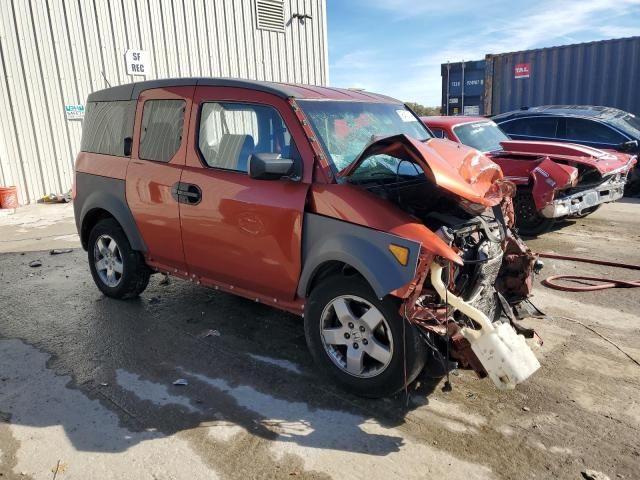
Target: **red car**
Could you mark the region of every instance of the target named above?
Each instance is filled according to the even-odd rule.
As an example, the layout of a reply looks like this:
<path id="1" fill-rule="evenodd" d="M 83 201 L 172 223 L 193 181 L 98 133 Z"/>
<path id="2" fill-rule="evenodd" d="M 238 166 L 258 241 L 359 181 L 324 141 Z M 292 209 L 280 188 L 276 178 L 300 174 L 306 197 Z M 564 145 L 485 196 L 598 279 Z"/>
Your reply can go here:
<path id="1" fill-rule="evenodd" d="M 516 184 L 517 190 L 515 199 L 516 225 L 521 233 L 535 235 L 548 231 L 557 220 L 587 216 L 605 203 L 616 201 L 623 196 L 628 174 L 636 162 L 636 157 L 615 151 L 605 151 L 586 146 L 568 143 L 512 140 L 491 120 L 481 117 L 457 116 L 435 116 L 420 118 L 435 136 L 473 147 L 484 153 L 501 167 L 506 178 Z"/>
<path id="2" fill-rule="evenodd" d="M 511 308 L 528 295 L 535 258 L 512 231 L 512 183 L 503 181 L 500 168 L 476 150 L 433 138 L 418 118 L 399 101 L 367 92 L 231 79 L 195 78 L 159 80 L 123 85 L 92 93 L 88 98 L 80 153 L 76 161 L 74 204 L 76 222 L 95 284 L 105 295 L 122 300 L 142 294 L 153 272 L 162 272 L 303 316 L 308 347 L 321 369 L 353 392 L 374 397 L 394 393 L 417 377 L 428 358 L 447 366 L 451 358 L 483 375 L 488 374 L 499 388 L 512 388 L 540 367 L 534 355 L 510 324 L 517 326 Z"/>

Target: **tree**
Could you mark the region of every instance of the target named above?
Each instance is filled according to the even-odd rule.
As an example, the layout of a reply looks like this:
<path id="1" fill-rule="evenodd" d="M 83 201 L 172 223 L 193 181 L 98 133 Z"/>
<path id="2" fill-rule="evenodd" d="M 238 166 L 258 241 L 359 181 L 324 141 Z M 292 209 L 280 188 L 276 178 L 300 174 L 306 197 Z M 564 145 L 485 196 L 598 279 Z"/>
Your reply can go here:
<path id="1" fill-rule="evenodd" d="M 441 110 L 440 106 L 432 107 L 427 107 L 415 102 L 405 102 L 407 106 L 415 112 L 419 116 L 426 116 L 441 115 Z"/>

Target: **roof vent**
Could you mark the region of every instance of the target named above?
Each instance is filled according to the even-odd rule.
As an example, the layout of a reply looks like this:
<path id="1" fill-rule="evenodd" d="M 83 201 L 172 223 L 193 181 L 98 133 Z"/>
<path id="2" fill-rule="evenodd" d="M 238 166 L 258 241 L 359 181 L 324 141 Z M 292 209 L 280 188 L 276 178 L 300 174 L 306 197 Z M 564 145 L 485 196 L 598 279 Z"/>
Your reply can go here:
<path id="1" fill-rule="evenodd" d="M 285 32 L 284 4 L 284 0 L 256 0 L 256 7 L 257 29 L 280 32 Z"/>

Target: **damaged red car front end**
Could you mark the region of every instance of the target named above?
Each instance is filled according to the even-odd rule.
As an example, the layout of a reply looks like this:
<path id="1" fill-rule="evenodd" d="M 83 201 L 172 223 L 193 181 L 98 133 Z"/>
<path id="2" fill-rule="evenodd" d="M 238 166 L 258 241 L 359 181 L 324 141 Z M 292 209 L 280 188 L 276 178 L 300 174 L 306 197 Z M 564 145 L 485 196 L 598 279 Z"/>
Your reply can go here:
<path id="1" fill-rule="evenodd" d="M 438 133 L 444 138 L 470 146 L 483 152 L 501 167 L 505 177 L 517 185 L 516 206 L 517 227 L 523 233 L 533 235 L 545 232 L 558 220 L 586 216 L 598 209 L 602 204 L 618 200 L 623 196 L 628 174 L 636 163 L 636 158 L 628 154 L 600 150 L 580 145 L 566 143 L 510 140 L 493 121 L 480 117 L 422 117 L 423 123 Z"/>
<path id="2" fill-rule="evenodd" d="M 514 182 L 521 187 L 517 200 L 518 213 L 523 219 L 523 225 L 533 227 L 533 233 L 537 233 L 536 227 L 542 230 L 558 219 L 583 217 L 593 212 L 603 204 L 616 201 L 623 197 L 628 175 L 636 163 L 636 158 L 623 153 L 604 151 L 580 145 L 548 142 L 520 141 L 500 141 L 502 149 L 492 153 L 491 158 L 501 165 L 507 176 L 512 176 Z"/>
<path id="3" fill-rule="evenodd" d="M 534 332 L 519 327 L 515 313 L 530 294 L 537 259 L 512 229 L 514 218 L 512 198 L 515 192 L 514 184 L 504 179 L 500 168 L 486 156 L 473 149 L 436 139 L 421 142 L 402 134 L 373 140 L 353 162 L 338 174 L 343 183 L 314 190 L 312 198 L 315 212 L 327 215 L 360 220 L 363 224 L 420 242 L 422 247 L 414 279 L 409 284 L 391 293 L 401 299 L 400 313 L 423 332 L 426 343 L 447 363 L 444 352 L 464 367 L 472 368 L 481 376 L 489 375 L 499 388 L 512 388 L 540 366 L 520 333 L 532 337 Z M 372 173 L 390 158 L 399 159 L 396 179 L 377 182 Z M 372 213 L 370 201 L 363 202 L 358 196 L 371 193 L 384 200 Z M 358 205 L 368 204 L 368 212 L 358 211 Z M 402 175 L 402 168 L 407 173 L 414 168 L 417 175 Z M 494 365 L 499 357 L 501 366 Z"/>

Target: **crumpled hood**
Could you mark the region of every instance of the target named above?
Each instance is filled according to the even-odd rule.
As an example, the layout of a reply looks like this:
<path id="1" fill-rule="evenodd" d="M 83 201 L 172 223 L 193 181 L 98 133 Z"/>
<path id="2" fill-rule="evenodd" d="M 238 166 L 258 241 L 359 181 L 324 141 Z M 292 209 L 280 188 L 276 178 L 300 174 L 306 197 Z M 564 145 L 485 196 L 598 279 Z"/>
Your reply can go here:
<path id="1" fill-rule="evenodd" d="M 431 139 L 425 142 L 418 141 L 403 134 L 398 134 L 377 139 L 368 144 L 359 156 L 347 167 L 339 173 L 339 177 L 347 177 L 357 170 L 364 160 L 374 155 L 388 155 L 415 163 L 421 167 L 425 174 L 435 185 L 452 193 L 468 201 L 490 207 L 498 204 L 503 198 L 502 189 L 498 188 L 496 182 L 503 177 L 500 167 L 487 157 L 476 150 L 447 140 Z"/>
<path id="2" fill-rule="evenodd" d="M 587 146 L 570 143 L 513 140 L 501 142 L 504 151 L 495 154 L 495 157 L 508 157 L 509 155 L 542 156 L 548 157 L 552 160 L 559 159 L 576 163 L 592 167 L 598 170 L 601 175 L 606 175 L 618 171 L 625 170 L 625 167 L 632 168 L 631 155 L 617 152 L 601 150 Z"/>

